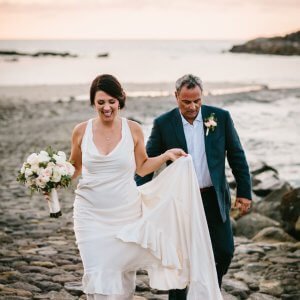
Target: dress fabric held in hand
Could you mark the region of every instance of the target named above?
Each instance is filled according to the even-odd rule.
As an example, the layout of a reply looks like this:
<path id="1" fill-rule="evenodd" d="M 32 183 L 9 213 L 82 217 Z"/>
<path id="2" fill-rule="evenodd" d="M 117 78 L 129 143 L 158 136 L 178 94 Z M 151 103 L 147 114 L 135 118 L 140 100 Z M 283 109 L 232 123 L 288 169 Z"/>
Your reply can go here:
<path id="1" fill-rule="evenodd" d="M 218 285 L 212 248 L 198 184 L 191 157 L 182 157 L 164 170 L 152 181 L 137 188 L 134 178 L 135 169 L 134 142 L 126 119 L 122 117 L 122 138 L 115 148 L 107 155 L 101 154 L 93 141 L 92 119 L 88 122 L 81 146 L 82 154 L 82 176 L 77 187 L 74 205 L 74 228 L 77 242 L 84 267 L 83 286 L 89 300 L 125 300 L 133 298 L 135 287 L 135 270 L 144 269 L 148 271 L 151 287 L 160 290 L 181 289 L 189 286 L 187 299 L 191 300 L 206 299 L 217 300 L 222 298 Z"/>

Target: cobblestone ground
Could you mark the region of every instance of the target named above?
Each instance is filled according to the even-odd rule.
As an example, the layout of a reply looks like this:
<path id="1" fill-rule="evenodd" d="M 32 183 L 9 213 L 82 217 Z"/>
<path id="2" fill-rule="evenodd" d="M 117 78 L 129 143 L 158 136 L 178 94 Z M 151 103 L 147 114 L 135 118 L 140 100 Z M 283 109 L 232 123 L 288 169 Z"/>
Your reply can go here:
<path id="1" fill-rule="evenodd" d="M 21 104 L 1 105 L 0 124 L 0 161 L 1 165 L 0 180 L 0 212 L 0 299 L 14 300 L 33 299 L 85 299 L 80 286 L 83 269 L 73 234 L 72 206 L 74 194 L 72 189 L 59 192 L 63 215 L 60 219 L 49 219 L 48 214 L 47 204 L 41 195 L 36 194 L 30 197 L 24 187 L 18 184 L 15 180 L 18 169 L 28 154 L 51 145 L 55 148 L 69 153 L 70 135 L 73 127 L 76 123 L 88 119 L 91 115 L 91 111 L 84 102 L 52 103 L 29 104 L 25 102 Z M 230 269 L 224 281 L 223 288 L 224 299 L 230 300 L 235 299 L 300 299 L 299 288 L 300 276 L 299 272 L 300 252 L 300 243 L 255 243 L 244 238 L 236 238 L 236 253 Z M 140 271 L 138 275 L 136 293 L 136 299 L 167 299 L 166 293 L 150 289 L 145 271 Z M 137 110 L 143 101 L 141 98 L 139 103 L 132 101 L 125 115 L 130 116 L 130 112 Z M 151 119 L 153 115 L 139 113 L 136 117 L 142 120 Z M 147 103 L 150 112 L 152 103 Z"/>

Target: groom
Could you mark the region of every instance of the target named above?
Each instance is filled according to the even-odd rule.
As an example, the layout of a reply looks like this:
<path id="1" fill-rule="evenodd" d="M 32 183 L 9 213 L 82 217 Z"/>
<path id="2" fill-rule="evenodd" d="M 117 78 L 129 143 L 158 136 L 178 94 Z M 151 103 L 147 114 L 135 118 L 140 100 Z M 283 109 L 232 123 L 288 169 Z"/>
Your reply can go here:
<path id="1" fill-rule="evenodd" d="M 219 285 L 221 288 L 222 278 L 226 273 L 233 257 L 234 245 L 229 213 L 231 206 L 229 187 L 225 175 L 225 159 L 226 156 L 237 184 L 237 195 L 235 205 L 243 214 L 247 212 L 251 205 L 251 183 L 249 170 L 244 151 L 241 144 L 229 112 L 222 109 L 202 104 L 203 85 L 199 77 L 188 74 L 176 80 L 176 96 L 178 107 L 160 116 L 154 120 L 152 131 L 147 143 L 147 152 L 150 157 L 157 156 L 171 148 L 181 148 L 192 156 L 195 169 L 198 180 L 208 225 L 215 259 Z M 182 290 L 169 290 L 169 300 L 186 299 L 186 289 Z M 143 177 L 136 176 L 137 185 L 142 185 L 152 179 L 153 173 Z"/>

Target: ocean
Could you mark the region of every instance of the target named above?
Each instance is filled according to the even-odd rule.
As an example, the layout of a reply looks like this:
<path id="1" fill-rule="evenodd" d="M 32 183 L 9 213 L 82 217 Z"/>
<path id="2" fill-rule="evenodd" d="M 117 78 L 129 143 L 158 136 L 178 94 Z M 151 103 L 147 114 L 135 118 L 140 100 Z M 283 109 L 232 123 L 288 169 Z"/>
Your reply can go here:
<path id="1" fill-rule="evenodd" d="M 121 82 L 142 83 L 174 82 L 177 78 L 186 73 L 194 73 L 201 77 L 204 82 L 221 82 L 268 85 L 270 87 L 283 87 L 300 86 L 300 58 L 266 55 L 235 54 L 227 52 L 231 46 L 242 41 L 204 41 L 200 40 L 176 41 L 153 40 L 140 41 L 136 40 L 128 41 L 75 40 L 67 41 L 62 40 L 40 41 L 2 41 L 0 43 L 0 50 L 11 50 L 28 52 L 49 51 L 69 52 L 79 56 L 75 58 L 69 57 L 64 58 L 58 57 L 19 57 L 17 61 L 11 61 L 0 55 L 0 85 L 70 84 L 89 83 L 98 73 L 110 73 L 116 75 Z M 108 57 L 97 58 L 98 53 L 109 53 Z"/>
<path id="2" fill-rule="evenodd" d="M 278 169 L 281 178 L 288 181 L 294 186 L 300 186 L 300 57 L 294 56 L 289 57 L 285 56 L 241 54 L 233 54 L 228 51 L 233 44 L 237 44 L 244 41 L 217 41 L 189 40 L 172 41 L 156 40 L 132 41 L 86 40 L 5 41 L 0 42 L 0 50 L 11 50 L 25 52 L 49 51 L 68 52 L 79 57 L 19 57 L 13 60 L 7 57 L 0 56 L 0 88 L 6 86 L 22 86 L 80 84 L 89 84 L 99 73 L 107 73 L 114 74 L 120 81 L 136 88 L 131 89 L 127 94 L 132 97 L 152 97 L 153 101 L 162 96 L 172 95 L 175 79 L 187 73 L 192 73 L 201 77 L 203 81 L 206 94 L 227 95 L 223 101 L 216 103 L 231 112 L 249 160 L 253 162 L 262 160 Z M 96 58 L 100 53 L 109 53 L 108 57 Z M 85 99 L 88 95 L 73 95 L 80 100 Z M 145 131 L 150 132 L 148 126 Z"/>

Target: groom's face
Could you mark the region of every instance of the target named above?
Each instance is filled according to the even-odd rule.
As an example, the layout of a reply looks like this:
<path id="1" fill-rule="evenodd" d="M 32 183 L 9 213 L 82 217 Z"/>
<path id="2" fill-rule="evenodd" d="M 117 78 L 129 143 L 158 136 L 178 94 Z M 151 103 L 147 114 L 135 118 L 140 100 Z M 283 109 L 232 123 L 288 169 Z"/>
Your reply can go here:
<path id="1" fill-rule="evenodd" d="M 196 86 L 192 88 L 187 88 L 185 85 L 180 91 L 175 93 L 176 98 L 179 109 L 184 118 L 190 123 L 192 124 L 193 122 L 196 118 L 199 112 L 202 102 L 202 94 L 201 90 L 199 86 Z"/>

